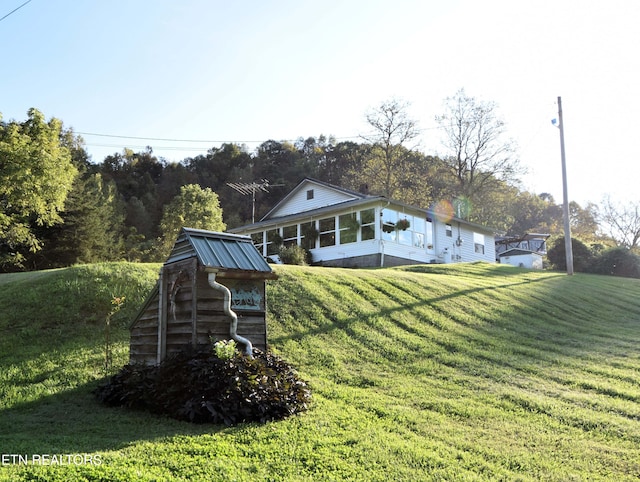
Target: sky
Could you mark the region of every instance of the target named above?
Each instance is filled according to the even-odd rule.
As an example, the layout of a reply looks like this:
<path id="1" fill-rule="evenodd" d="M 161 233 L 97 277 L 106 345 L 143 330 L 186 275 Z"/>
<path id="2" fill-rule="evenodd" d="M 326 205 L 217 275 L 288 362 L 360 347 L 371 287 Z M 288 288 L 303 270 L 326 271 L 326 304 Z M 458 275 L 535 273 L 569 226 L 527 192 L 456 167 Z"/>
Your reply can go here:
<path id="1" fill-rule="evenodd" d="M 640 2 L 633 0 L 562 0 L 527 2 L 508 0 L 314 0 L 170 0 L 29 0 L 0 0 L 0 38 L 4 46 L 0 67 L 0 111 L 4 120 L 24 120 L 32 106 L 82 135 L 94 163 L 127 147 L 137 151 L 151 145 L 155 154 L 169 161 L 182 161 L 228 141 L 246 145 L 250 152 L 266 140 L 287 141 L 321 135 L 360 142 L 369 129 L 364 115 L 391 98 L 409 102 L 408 113 L 421 130 L 420 151 L 432 155 L 447 155 L 435 117 L 444 112 L 444 101 L 461 89 L 480 101 L 493 102 L 505 125 L 507 136 L 516 142 L 518 159 L 529 171 L 522 179 L 522 188 L 537 193 L 551 193 L 559 203 L 563 196 L 559 129 L 551 123 L 558 115 L 558 96 L 562 101 L 569 198 L 583 205 L 601 202 L 606 195 L 620 203 L 639 200 L 640 158 L 638 123 L 640 108 Z"/>

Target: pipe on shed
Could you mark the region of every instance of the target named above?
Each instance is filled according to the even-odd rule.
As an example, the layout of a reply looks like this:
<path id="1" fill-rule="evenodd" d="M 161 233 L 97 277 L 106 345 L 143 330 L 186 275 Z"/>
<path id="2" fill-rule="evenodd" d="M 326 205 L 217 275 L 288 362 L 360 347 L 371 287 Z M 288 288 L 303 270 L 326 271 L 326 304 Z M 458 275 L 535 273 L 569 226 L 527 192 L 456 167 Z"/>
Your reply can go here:
<path id="1" fill-rule="evenodd" d="M 216 272 L 208 272 L 208 284 L 214 289 L 223 293 L 224 297 L 223 304 L 224 313 L 231 318 L 230 335 L 232 339 L 245 345 L 245 354 L 251 358 L 252 358 L 253 348 L 251 341 L 237 334 L 237 327 L 238 319 L 236 313 L 231 308 L 231 294 L 229 289 L 225 286 L 217 282 L 216 281 Z"/>

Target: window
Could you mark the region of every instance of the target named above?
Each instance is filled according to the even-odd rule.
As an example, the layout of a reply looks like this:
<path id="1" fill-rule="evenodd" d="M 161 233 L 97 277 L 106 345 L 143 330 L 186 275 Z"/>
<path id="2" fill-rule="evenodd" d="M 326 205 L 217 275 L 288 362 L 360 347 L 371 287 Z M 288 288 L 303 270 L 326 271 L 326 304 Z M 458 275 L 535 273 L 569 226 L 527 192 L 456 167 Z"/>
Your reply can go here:
<path id="1" fill-rule="evenodd" d="M 361 240 L 369 240 L 375 238 L 375 209 L 371 208 L 360 212 L 361 238 Z"/>
<path id="2" fill-rule="evenodd" d="M 260 253 L 264 255 L 264 239 L 263 232 L 257 232 L 259 233 L 255 233 L 251 234 L 252 241 Z"/>
<path id="3" fill-rule="evenodd" d="M 352 213 L 339 216 L 339 227 L 340 237 L 339 244 L 345 244 L 352 243 L 357 241 L 357 236 L 359 228 L 359 224 L 356 218 L 356 213 Z"/>
<path id="4" fill-rule="evenodd" d="M 452 237 L 452 228 L 451 224 L 446 224 L 446 228 L 445 226 L 446 232 L 446 236 L 448 237 Z"/>
<path id="5" fill-rule="evenodd" d="M 319 229 L 320 247 L 334 246 L 336 244 L 335 221 L 335 216 L 330 218 L 326 218 L 319 221 Z"/>
<path id="6" fill-rule="evenodd" d="M 314 198 L 314 190 L 312 189 L 310 189 L 306 191 L 306 196 L 307 200 L 315 199 Z"/>
<path id="7" fill-rule="evenodd" d="M 297 244 L 297 225 L 290 225 L 292 226 L 287 226 L 283 228 L 283 244 L 288 247 Z"/>
<path id="8" fill-rule="evenodd" d="M 433 246 L 433 223 L 431 219 L 427 217 L 426 224 L 426 246 L 427 250 L 429 250 L 433 251 L 434 247 Z"/>
<path id="9" fill-rule="evenodd" d="M 414 223 L 413 216 L 408 216 L 404 214 L 401 214 L 399 220 L 408 222 L 408 227 L 401 229 L 398 227 L 397 231 L 398 243 L 408 246 L 412 246 L 413 242 L 413 235 Z M 402 226 L 402 227 L 406 226 L 406 223 Z"/>
<path id="10" fill-rule="evenodd" d="M 395 241 L 397 234 L 395 226 L 398 219 L 398 212 L 393 210 L 388 209 L 384 209 L 381 213 L 382 229 L 382 240 Z"/>
<path id="11" fill-rule="evenodd" d="M 426 220 L 420 216 L 415 216 L 412 227 L 413 233 L 413 246 L 417 248 L 424 249 L 425 247 Z"/>
<path id="12" fill-rule="evenodd" d="M 318 238 L 318 233 L 315 221 L 311 221 L 313 222 L 304 223 L 300 225 L 301 242 L 301 246 L 306 249 L 312 249 L 316 248 L 316 241 Z"/>
<path id="13" fill-rule="evenodd" d="M 484 247 L 485 240 L 484 235 L 479 233 L 474 232 L 473 236 L 474 240 L 474 247 L 475 253 L 482 254 L 484 254 L 485 250 L 485 245 Z"/>
<path id="14" fill-rule="evenodd" d="M 278 253 L 279 249 L 282 244 L 282 238 L 280 234 L 279 229 L 274 229 L 267 231 L 267 248 L 266 252 L 267 256 L 274 255 Z"/>

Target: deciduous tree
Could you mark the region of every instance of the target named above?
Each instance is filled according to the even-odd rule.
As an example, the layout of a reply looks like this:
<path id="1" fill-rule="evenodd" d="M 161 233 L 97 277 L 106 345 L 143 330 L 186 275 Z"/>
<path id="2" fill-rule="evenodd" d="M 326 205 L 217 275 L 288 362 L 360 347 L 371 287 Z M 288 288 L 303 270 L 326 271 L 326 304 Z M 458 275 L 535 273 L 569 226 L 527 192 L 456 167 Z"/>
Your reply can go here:
<path id="1" fill-rule="evenodd" d="M 218 231 L 223 231 L 227 228 L 223 220 L 223 215 L 217 194 L 208 188 L 202 188 L 198 184 L 183 185 L 178 195 L 165 207 L 161 223 L 162 238 L 158 240 L 157 251 L 157 260 L 166 258 L 175 242 L 181 228 L 185 227 Z"/>
<path id="2" fill-rule="evenodd" d="M 424 156 L 415 151 L 414 141 L 419 133 L 416 121 L 410 118 L 408 111 L 409 103 L 396 99 L 390 99 L 366 114 L 366 120 L 372 129 L 371 133 L 361 136 L 371 145 L 366 155 L 351 173 L 352 183 L 366 185 L 371 192 L 383 195 L 389 198 L 403 200 L 400 191 L 405 190 L 410 190 L 416 182 L 416 177 L 421 171 L 423 167 L 420 161 L 424 160 Z"/>
<path id="3" fill-rule="evenodd" d="M 71 151 L 60 141 L 64 135 L 62 122 L 54 118 L 46 122 L 42 113 L 35 109 L 29 109 L 27 120 L 21 123 L 16 121 L 2 122 L 0 117 L 0 265 L 15 268 L 20 266 L 24 257 L 21 252 L 25 249 L 34 252 L 41 248 L 41 243 L 34 231 L 34 226 L 49 226 L 62 221 L 59 214 L 63 207 L 78 171 L 72 160 Z"/>
<path id="4" fill-rule="evenodd" d="M 640 245 L 640 203 L 636 202 L 632 202 L 625 205 L 613 202 L 608 195 L 603 200 L 598 215 L 601 226 L 619 245 L 631 249 L 637 249 Z"/>
<path id="5" fill-rule="evenodd" d="M 467 95 L 462 88 L 452 97 L 446 98 L 444 113 L 435 117 L 444 134 L 443 144 L 448 152 L 444 159 L 457 182 L 455 195 L 467 198 L 474 202 L 479 193 L 495 188 L 498 180 L 512 184 L 518 179 L 518 175 L 524 172 L 515 156 L 515 149 L 512 141 L 506 138 L 504 122 L 497 115 L 495 103 L 482 101 Z"/>

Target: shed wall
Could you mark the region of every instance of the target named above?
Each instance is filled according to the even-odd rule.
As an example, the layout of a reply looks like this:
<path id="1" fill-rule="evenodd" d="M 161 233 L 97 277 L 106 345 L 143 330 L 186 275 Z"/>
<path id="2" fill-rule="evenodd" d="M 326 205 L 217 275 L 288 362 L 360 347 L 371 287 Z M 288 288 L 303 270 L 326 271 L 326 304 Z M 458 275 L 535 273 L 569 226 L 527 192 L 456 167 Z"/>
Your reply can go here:
<path id="1" fill-rule="evenodd" d="M 230 330 L 231 318 L 224 313 L 223 295 L 209 286 L 207 273 L 195 268 L 190 259 L 162 269 L 163 273 L 159 281 L 159 287 L 151 297 L 145 308 L 131 328 L 130 353 L 130 363 L 155 364 L 166 355 L 184 350 L 186 347 L 208 345 L 213 341 L 230 339 Z M 265 351 L 267 343 L 265 288 L 265 280 L 246 280 L 226 279 L 220 272 L 215 280 L 232 290 L 232 308 L 238 317 L 237 334 L 250 340 L 255 348 Z M 233 293 L 241 296 L 242 300 L 234 299 Z"/>

